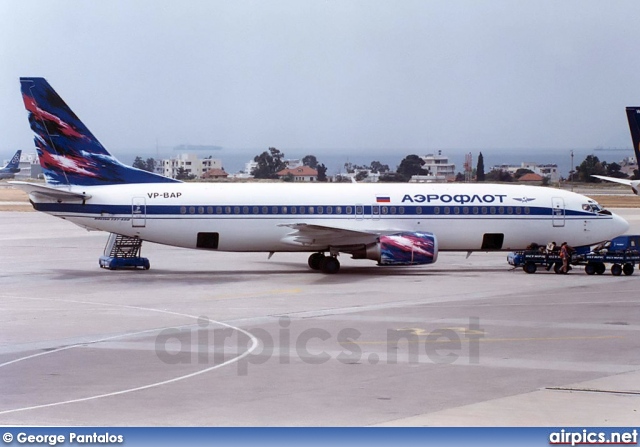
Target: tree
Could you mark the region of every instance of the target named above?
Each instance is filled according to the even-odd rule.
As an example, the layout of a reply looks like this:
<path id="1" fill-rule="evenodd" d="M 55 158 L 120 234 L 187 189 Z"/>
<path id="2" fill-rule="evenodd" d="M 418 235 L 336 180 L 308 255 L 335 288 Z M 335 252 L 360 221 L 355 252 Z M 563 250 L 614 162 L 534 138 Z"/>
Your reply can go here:
<path id="1" fill-rule="evenodd" d="M 368 177 L 368 171 L 364 170 L 360 171 L 359 170 L 355 177 L 356 182 L 357 181 L 361 181 Z"/>
<path id="2" fill-rule="evenodd" d="M 592 183 L 593 182 L 597 182 L 601 181 L 591 176 L 593 175 L 605 175 L 606 173 L 605 167 L 603 165 L 599 160 L 597 156 L 592 155 L 588 155 L 585 159 L 576 169 L 580 181 Z"/>
<path id="3" fill-rule="evenodd" d="M 148 158 L 145 162 L 141 157 L 137 156 L 134 161 L 132 166 L 135 168 L 151 172 L 155 172 L 156 164 L 157 164 L 154 158 Z"/>
<path id="4" fill-rule="evenodd" d="M 174 177 L 178 180 L 192 180 L 196 178 L 195 174 L 188 173 L 184 167 L 179 167 L 176 172 L 176 177 Z"/>
<path id="5" fill-rule="evenodd" d="M 262 179 L 278 179 L 277 173 L 287 167 L 283 160 L 284 154 L 274 147 L 270 147 L 268 151 L 265 151 L 261 154 L 255 157 L 253 161 L 257 162 L 257 166 L 253 169 L 251 173 L 255 178 Z"/>
<path id="6" fill-rule="evenodd" d="M 146 161 L 146 167 L 144 168 L 143 169 L 150 172 L 155 172 L 156 167 L 157 163 L 155 159 L 153 158 L 148 158 Z"/>
<path id="7" fill-rule="evenodd" d="M 390 171 L 390 170 L 389 166 L 378 161 L 372 161 L 370 165 L 370 170 L 374 173 L 378 173 L 383 174 Z"/>
<path id="8" fill-rule="evenodd" d="M 606 164 L 606 175 L 611 177 L 618 178 L 627 178 L 628 176 L 622 172 L 621 171 L 621 167 L 618 163 L 614 162 L 610 164 Z"/>
<path id="9" fill-rule="evenodd" d="M 318 182 L 327 182 L 327 178 L 326 173 L 327 169 L 325 165 L 323 164 L 318 164 L 316 168 L 318 174 L 317 178 Z"/>
<path id="10" fill-rule="evenodd" d="M 140 157 L 138 156 L 136 156 L 132 166 L 135 168 L 139 169 L 146 170 L 146 164 L 144 160 Z"/>
<path id="11" fill-rule="evenodd" d="M 421 167 L 426 163 L 417 155 L 413 154 L 405 157 L 401 162 L 396 171 L 399 177 L 403 179 L 402 181 L 408 182 L 413 175 L 425 175 L 429 172 Z"/>
<path id="12" fill-rule="evenodd" d="M 318 163 L 318 162 L 317 158 L 313 155 L 308 155 L 304 157 L 303 156 L 302 162 L 304 166 L 307 166 L 313 169 L 317 169 Z"/>
<path id="13" fill-rule="evenodd" d="M 484 182 L 485 180 L 484 161 L 482 152 L 480 152 L 478 158 L 476 172 L 476 180 L 479 182 Z"/>
<path id="14" fill-rule="evenodd" d="M 351 183 L 351 179 L 349 177 L 341 175 L 336 175 L 335 180 L 335 182 L 340 183 Z"/>
<path id="15" fill-rule="evenodd" d="M 504 170 L 498 169 L 493 169 L 486 175 L 486 179 L 493 182 L 512 182 L 513 178 L 509 172 Z"/>

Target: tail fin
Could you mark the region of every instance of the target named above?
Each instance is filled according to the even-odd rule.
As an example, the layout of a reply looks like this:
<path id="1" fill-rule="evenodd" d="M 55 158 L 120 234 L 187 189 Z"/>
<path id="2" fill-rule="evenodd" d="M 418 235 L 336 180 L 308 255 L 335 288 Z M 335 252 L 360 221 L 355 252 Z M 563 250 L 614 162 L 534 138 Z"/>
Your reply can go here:
<path id="1" fill-rule="evenodd" d="M 127 166 L 121 163 L 106 150 L 48 83 L 44 78 L 20 78 L 23 101 L 28 112 L 31 128 L 36 134 L 34 139 L 39 158 L 47 183 L 55 185 L 82 185 L 86 186 L 131 183 L 156 183 L 177 182 L 176 180 Z"/>
<path id="2" fill-rule="evenodd" d="M 635 106 L 633 107 L 626 107 L 626 112 L 633 144 L 636 160 L 637 163 L 640 163 L 640 107 Z"/>
<path id="3" fill-rule="evenodd" d="M 12 158 L 10 162 L 6 165 L 4 169 L 5 169 L 9 172 L 14 173 L 20 172 L 19 165 L 22 151 L 18 150 Z"/>

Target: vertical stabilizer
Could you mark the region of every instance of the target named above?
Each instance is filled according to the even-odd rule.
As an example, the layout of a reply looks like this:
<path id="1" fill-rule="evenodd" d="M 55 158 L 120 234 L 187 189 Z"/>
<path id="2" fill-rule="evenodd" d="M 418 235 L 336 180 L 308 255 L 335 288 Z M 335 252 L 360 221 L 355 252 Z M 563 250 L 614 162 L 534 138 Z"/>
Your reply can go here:
<path id="1" fill-rule="evenodd" d="M 39 158 L 47 183 L 54 185 L 99 185 L 133 183 L 158 183 L 177 182 L 176 180 L 124 165 L 109 153 L 55 91 L 44 78 L 20 78 L 23 101 L 28 112 L 31 128 L 35 133 L 34 139 Z"/>
<path id="2" fill-rule="evenodd" d="M 635 106 L 633 107 L 626 107 L 626 112 L 627 116 L 636 159 L 636 162 L 640 162 L 640 107 Z"/>

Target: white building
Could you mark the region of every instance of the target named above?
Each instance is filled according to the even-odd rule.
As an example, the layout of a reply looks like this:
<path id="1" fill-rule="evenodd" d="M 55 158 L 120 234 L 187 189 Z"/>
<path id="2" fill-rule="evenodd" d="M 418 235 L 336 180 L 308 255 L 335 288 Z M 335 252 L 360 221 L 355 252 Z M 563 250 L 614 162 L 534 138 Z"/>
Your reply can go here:
<path id="1" fill-rule="evenodd" d="M 442 156 L 440 150 L 437 155 L 432 154 L 428 154 L 420 157 L 425 163 L 422 167 L 423 170 L 429 170 L 429 175 L 412 176 L 410 182 L 418 183 L 429 182 L 441 182 L 452 181 L 456 178 L 455 163 L 450 163 L 448 157 Z"/>
<path id="2" fill-rule="evenodd" d="M 197 154 L 189 153 L 184 153 L 170 159 L 163 159 L 161 165 L 162 175 L 173 178 L 177 176 L 179 168 L 183 168 L 186 173 L 197 176 L 195 178 L 201 178 L 204 173 L 211 169 L 222 169 L 222 163 L 220 159 L 207 158 L 203 159 L 198 158 Z"/>

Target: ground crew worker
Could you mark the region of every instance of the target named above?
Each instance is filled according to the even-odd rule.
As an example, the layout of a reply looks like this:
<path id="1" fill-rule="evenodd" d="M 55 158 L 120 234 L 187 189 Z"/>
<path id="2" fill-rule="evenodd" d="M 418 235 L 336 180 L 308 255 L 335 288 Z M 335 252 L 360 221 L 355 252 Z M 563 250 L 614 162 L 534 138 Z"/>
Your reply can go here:
<path id="1" fill-rule="evenodd" d="M 561 246 L 560 252 L 560 256 L 562 260 L 563 266 L 562 264 L 561 272 L 565 274 L 568 273 L 570 256 L 569 250 L 567 242 L 563 242 Z"/>

